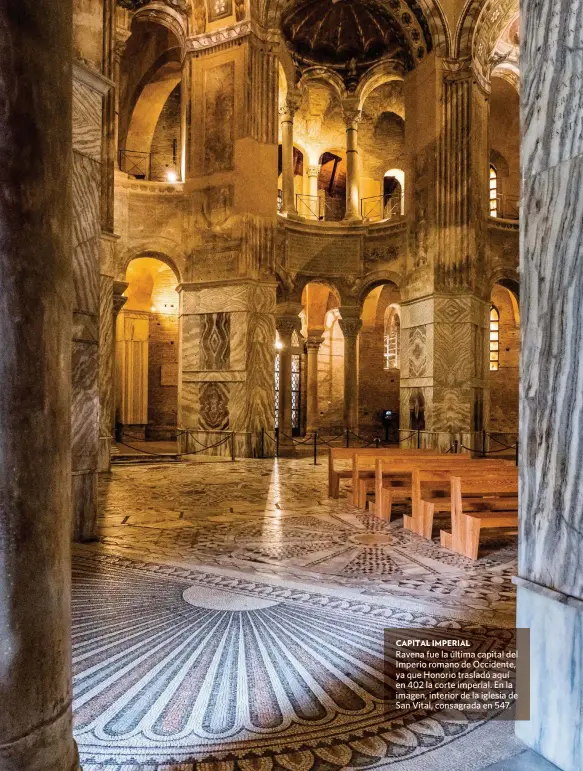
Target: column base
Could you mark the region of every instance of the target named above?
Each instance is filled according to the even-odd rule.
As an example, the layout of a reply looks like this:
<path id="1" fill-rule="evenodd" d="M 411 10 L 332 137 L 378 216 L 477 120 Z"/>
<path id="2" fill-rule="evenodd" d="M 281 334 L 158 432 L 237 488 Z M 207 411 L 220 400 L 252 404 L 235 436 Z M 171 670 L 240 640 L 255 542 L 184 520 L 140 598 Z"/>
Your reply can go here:
<path id="1" fill-rule="evenodd" d="M 583 678 L 583 601 L 519 578 L 514 580 L 518 584 L 517 627 L 530 629 L 530 721 L 516 722 L 516 735 L 528 746 L 564 771 L 581 771 L 583 767 L 583 714 L 582 710 Z"/>
<path id="2" fill-rule="evenodd" d="M 71 712 L 69 708 L 66 713 L 48 725 L 44 726 L 21 738 L 8 744 L 0 745 L 0 768 L 4 771 L 81 771 L 77 746 L 72 736 L 72 721 Z"/>

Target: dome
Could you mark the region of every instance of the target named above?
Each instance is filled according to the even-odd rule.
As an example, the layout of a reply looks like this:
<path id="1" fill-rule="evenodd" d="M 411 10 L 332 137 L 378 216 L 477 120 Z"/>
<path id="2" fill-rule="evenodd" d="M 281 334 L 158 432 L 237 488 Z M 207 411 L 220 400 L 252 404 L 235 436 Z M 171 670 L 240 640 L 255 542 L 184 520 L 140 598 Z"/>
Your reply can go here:
<path id="1" fill-rule="evenodd" d="M 405 64 L 409 64 L 410 56 L 408 44 L 396 21 L 384 7 L 365 0 L 301 0 L 283 16 L 282 25 L 283 35 L 300 57 L 315 63 L 343 64 L 355 60 L 360 64 L 371 62 L 387 55 L 400 54 Z"/>

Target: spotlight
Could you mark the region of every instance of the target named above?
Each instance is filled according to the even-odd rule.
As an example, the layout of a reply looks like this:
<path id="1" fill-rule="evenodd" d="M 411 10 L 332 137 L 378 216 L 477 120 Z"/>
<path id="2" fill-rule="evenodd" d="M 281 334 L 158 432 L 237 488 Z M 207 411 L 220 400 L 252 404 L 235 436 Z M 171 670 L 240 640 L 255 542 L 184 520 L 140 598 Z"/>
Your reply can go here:
<path id="1" fill-rule="evenodd" d="M 172 170 L 168 170 L 166 174 L 167 181 L 170 183 L 177 183 L 178 181 L 178 176 L 176 172 Z"/>

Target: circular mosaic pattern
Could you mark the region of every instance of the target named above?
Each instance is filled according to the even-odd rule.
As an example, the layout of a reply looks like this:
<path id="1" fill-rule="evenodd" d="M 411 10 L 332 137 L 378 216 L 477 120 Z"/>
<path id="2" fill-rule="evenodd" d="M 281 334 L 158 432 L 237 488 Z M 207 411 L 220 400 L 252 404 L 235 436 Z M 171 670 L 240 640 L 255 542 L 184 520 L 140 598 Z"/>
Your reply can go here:
<path id="1" fill-rule="evenodd" d="M 458 626 L 449 620 L 324 594 L 166 566 L 139 563 L 121 558 L 93 555 L 75 561 L 73 653 L 75 733 L 85 769 L 111 768 L 111 763 L 126 764 L 135 771 L 186 762 L 212 764 L 228 761 L 228 768 L 337 771 L 415 756 L 457 738 L 477 726 L 462 715 L 390 712 L 385 697 L 384 626 L 424 626 L 436 628 Z"/>

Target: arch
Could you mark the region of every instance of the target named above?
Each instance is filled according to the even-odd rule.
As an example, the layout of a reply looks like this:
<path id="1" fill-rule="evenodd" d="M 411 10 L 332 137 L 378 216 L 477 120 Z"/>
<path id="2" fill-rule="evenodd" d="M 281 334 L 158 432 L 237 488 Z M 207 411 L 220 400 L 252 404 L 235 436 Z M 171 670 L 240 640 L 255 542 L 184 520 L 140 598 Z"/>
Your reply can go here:
<path id="1" fill-rule="evenodd" d="M 181 82 L 181 68 L 176 62 L 168 62 L 158 69 L 154 77 L 142 88 L 130 117 L 126 139 L 126 152 L 150 152 L 155 130 L 163 110 L 172 93 Z"/>
<path id="2" fill-rule="evenodd" d="M 384 204 L 386 209 L 386 195 L 397 196 L 401 199 L 393 203 L 398 203 L 398 214 L 402 217 L 405 213 L 405 172 L 401 169 L 394 168 L 385 172 L 383 180 L 383 195 L 385 200 Z M 389 194 L 387 187 L 387 181 L 392 179 L 395 180 L 398 185 L 398 189 L 395 185 L 394 188 Z M 386 215 L 385 218 L 390 218 L 393 213 L 392 209 L 388 217 Z"/>
<path id="3" fill-rule="evenodd" d="M 117 271 L 119 280 L 124 280 L 128 266 L 132 261 L 141 257 L 150 257 L 158 260 L 170 267 L 177 279 L 177 284 L 181 284 L 184 280 L 183 271 L 186 264 L 186 255 L 179 248 L 171 244 L 162 239 L 157 240 L 151 240 L 142 246 L 136 246 L 127 248 L 120 256 L 117 261 L 118 265 Z"/>
<path id="4" fill-rule="evenodd" d="M 363 304 L 367 296 L 372 290 L 381 285 L 388 284 L 393 284 L 400 293 L 403 281 L 400 275 L 392 271 L 384 270 L 379 270 L 364 277 L 359 286 L 357 294 L 359 304 Z"/>
<path id="5" fill-rule="evenodd" d="M 186 54 L 186 39 L 188 35 L 187 23 L 183 15 L 166 3 L 155 0 L 134 13 L 133 22 L 147 22 L 156 23 L 167 28 L 171 32 L 175 35 L 179 43 L 182 57 Z"/>
<path id="6" fill-rule="evenodd" d="M 326 85 L 332 92 L 340 102 L 347 98 L 348 92 L 343 80 L 339 74 L 330 68 L 322 66 L 313 66 L 305 69 L 298 83 L 298 89 L 305 92 L 312 83 L 318 83 Z"/>
<path id="7" fill-rule="evenodd" d="M 388 60 L 380 62 L 369 69 L 361 79 L 356 90 L 355 96 L 358 101 L 359 109 L 362 109 L 367 99 L 374 90 L 386 83 L 398 80 L 404 80 L 405 74 L 401 65 L 393 60 Z"/>
<path id="8" fill-rule="evenodd" d="M 474 71 L 482 87 L 487 89 L 491 73 L 491 56 L 497 42 L 505 30 L 519 14 L 519 0 L 467 0 L 463 11 L 459 19 L 456 31 L 453 52 L 455 58 L 472 57 Z"/>
<path id="9" fill-rule="evenodd" d="M 400 369 L 401 331 L 401 318 L 400 305 L 394 303 L 385 308 L 384 319 L 384 366 L 385 370 Z"/>

